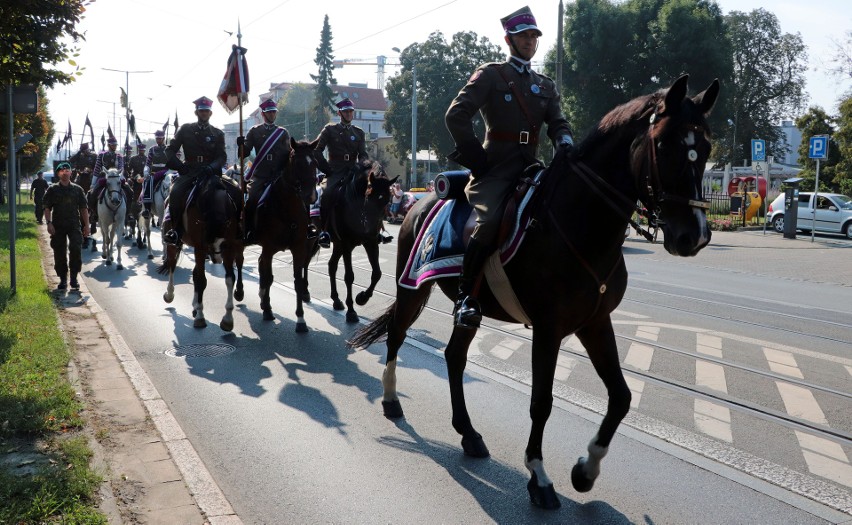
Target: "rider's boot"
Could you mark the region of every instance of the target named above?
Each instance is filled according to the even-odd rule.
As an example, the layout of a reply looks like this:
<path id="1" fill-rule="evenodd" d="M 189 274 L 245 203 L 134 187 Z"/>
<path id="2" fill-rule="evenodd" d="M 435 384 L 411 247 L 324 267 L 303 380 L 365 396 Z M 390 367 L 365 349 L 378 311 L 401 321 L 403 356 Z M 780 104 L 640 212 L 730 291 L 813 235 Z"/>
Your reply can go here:
<path id="1" fill-rule="evenodd" d="M 144 209 L 142 213 L 142 215 L 145 219 L 150 218 L 151 210 L 151 203 L 143 203 Z"/>
<path id="2" fill-rule="evenodd" d="M 244 245 L 252 245 L 257 243 L 256 236 L 256 225 L 254 219 L 254 212 L 253 207 L 246 207 L 245 210 Z"/>
<path id="3" fill-rule="evenodd" d="M 475 329 L 480 326 L 482 316 L 480 305 L 474 294 L 477 282 L 487 259 L 494 252 L 491 247 L 482 244 L 472 237 L 465 253 L 462 269 L 462 273 L 459 279 L 459 291 L 453 314 L 454 326 Z"/>
<path id="4" fill-rule="evenodd" d="M 70 281 L 70 288 L 73 290 L 79 290 L 80 288 L 76 272 L 71 272 Z"/>
<path id="5" fill-rule="evenodd" d="M 170 206 L 169 214 L 171 218 L 170 222 L 172 227 L 171 229 L 163 234 L 163 242 L 167 244 L 174 245 L 179 244 L 183 234 L 181 227 L 182 225 L 182 219 L 183 211 L 176 209 L 179 207 L 175 204 Z"/>

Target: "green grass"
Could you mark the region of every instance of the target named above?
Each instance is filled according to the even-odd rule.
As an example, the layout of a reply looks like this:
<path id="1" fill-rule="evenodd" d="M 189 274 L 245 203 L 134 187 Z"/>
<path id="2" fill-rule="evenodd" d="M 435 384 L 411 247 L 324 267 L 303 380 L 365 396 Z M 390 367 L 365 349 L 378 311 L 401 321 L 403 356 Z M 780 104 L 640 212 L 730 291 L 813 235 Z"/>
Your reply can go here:
<path id="1" fill-rule="evenodd" d="M 4 205 L 0 214 L 0 460 L 21 449 L 39 452 L 44 461 L 38 461 L 35 475 L 17 476 L 0 467 L 0 523 L 106 523 L 106 518 L 95 509 L 93 496 L 101 479 L 89 468 L 90 451 L 85 439 L 77 435 L 84 425 L 80 412 L 82 407 L 68 379 L 67 368 L 71 355 L 59 328 L 54 300 L 44 278 L 32 203 L 17 207 L 16 272 L 16 294 L 11 289 L 10 246 L 8 205 Z"/>

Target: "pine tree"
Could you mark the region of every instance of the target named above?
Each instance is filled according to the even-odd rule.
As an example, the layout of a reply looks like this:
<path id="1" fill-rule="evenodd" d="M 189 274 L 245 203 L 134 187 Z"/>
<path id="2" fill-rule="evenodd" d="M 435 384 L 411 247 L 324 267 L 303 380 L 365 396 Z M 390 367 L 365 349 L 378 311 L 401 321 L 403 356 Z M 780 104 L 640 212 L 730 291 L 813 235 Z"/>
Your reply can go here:
<path id="1" fill-rule="evenodd" d="M 316 101 L 312 111 L 312 116 L 309 128 L 309 133 L 318 133 L 321 127 L 327 123 L 331 117 L 330 109 L 334 102 L 335 91 L 332 87 L 338 83 L 333 75 L 333 63 L 332 34 L 327 14 L 324 19 L 323 28 L 321 34 L 321 41 L 316 54 L 315 63 L 318 67 L 318 73 L 310 76 L 316 83 Z"/>

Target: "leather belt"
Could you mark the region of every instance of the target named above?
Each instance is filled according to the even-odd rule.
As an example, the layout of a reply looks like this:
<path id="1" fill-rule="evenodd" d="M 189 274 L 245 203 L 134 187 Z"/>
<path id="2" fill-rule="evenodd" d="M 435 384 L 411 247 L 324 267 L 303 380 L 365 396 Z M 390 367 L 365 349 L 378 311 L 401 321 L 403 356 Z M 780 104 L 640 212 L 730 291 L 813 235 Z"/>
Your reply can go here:
<path id="1" fill-rule="evenodd" d="M 345 154 L 341 155 L 333 154 L 329 154 L 329 160 L 337 162 L 341 161 L 346 162 L 354 162 L 356 159 L 356 155 L 352 154 Z"/>
<path id="2" fill-rule="evenodd" d="M 536 145 L 538 142 L 538 135 L 533 135 L 528 131 L 520 131 L 519 133 L 492 131 L 488 131 L 485 138 L 489 141 L 508 142 L 525 145 L 529 144 Z"/>

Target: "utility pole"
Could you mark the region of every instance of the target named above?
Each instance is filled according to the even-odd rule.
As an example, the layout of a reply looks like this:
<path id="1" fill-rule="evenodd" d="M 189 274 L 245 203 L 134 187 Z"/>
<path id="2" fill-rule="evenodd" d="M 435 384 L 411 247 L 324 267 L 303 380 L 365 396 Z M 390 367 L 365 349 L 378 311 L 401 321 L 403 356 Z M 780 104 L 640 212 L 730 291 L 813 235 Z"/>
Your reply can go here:
<path id="1" fill-rule="evenodd" d="M 125 93 L 127 98 L 126 105 L 125 110 L 126 108 L 125 116 L 128 121 L 130 116 L 130 101 L 129 78 L 129 74 L 150 73 L 154 71 L 134 71 L 122 70 L 106 68 L 100 68 L 105 71 L 121 72 L 125 73 L 126 77 Z M 125 142 L 127 143 L 129 139 L 129 124 L 125 132 L 126 140 Z"/>

